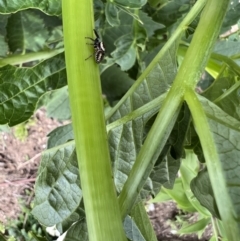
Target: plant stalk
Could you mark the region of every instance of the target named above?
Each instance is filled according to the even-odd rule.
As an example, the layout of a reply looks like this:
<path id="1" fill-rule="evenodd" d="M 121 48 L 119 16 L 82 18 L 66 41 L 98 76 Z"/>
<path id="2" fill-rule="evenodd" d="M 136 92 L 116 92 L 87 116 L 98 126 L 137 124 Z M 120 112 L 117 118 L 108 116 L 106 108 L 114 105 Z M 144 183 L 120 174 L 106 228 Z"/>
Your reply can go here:
<path id="1" fill-rule="evenodd" d="M 196 95 L 190 88 L 187 92 L 186 90 L 185 98 L 189 106 L 193 119 L 196 131 L 197 131 L 202 147 L 208 170 L 211 182 L 218 207 L 224 225 L 228 240 L 235 241 L 239 240 L 239 232 L 236 220 L 235 219 L 234 209 L 231 202 L 227 189 L 225 179 L 217 149 L 214 140 L 206 115 Z"/>
<path id="2" fill-rule="evenodd" d="M 183 61 L 175 80 L 151 129 L 140 151 L 135 163 L 119 197 L 119 202 L 122 214 L 122 219 L 130 211 L 137 197 L 137 196 L 144 184 L 144 180 L 149 176 L 151 170 L 148 168 L 154 165 L 155 160 L 153 160 L 154 154 L 159 147 L 163 145 L 167 137 L 166 131 L 172 123 L 174 116 L 180 109 L 184 96 L 187 89 L 194 89 L 206 65 L 219 32 L 228 6 L 229 1 L 223 0 L 209 0 L 206 5 L 203 11 L 197 28 L 189 48 Z M 199 7 L 198 11 L 195 10 L 195 18 L 203 5 L 196 5 L 201 3 L 203 4 L 206 2 L 197 1 L 194 7 Z M 175 32 L 179 32 L 178 37 L 187 26 L 181 24 Z M 162 56 L 161 54 L 162 49 L 153 61 L 158 61 Z M 170 48 L 168 41 L 166 45 Z M 193 10 L 188 14 L 191 15 Z M 138 78 L 142 79 L 143 77 Z"/>
<path id="3" fill-rule="evenodd" d="M 85 61 L 85 59 L 95 51 L 91 45 L 87 45 L 85 37 L 93 37 L 94 22 L 93 21 L 93 2 L 87 0 L 83 1 L 75 0 L 62 0 L 64 36 L 65 53 L 67 72 L 72 119 L 80 176 L 81 184 L 87 221 L 88 231 L 90 241 L 127 241 L 124 233 L 115 188 L 112 177 L 111 166 L 105 123 L 103 108 L 103 104 L 98 66 L 93 57 Z"/>

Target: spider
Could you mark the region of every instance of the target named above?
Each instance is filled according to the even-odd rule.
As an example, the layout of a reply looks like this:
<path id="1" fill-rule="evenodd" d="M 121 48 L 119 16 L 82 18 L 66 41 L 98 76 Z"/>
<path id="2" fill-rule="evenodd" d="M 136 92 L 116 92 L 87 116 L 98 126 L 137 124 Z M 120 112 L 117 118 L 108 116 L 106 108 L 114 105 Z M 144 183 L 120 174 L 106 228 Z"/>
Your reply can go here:
<path id="1" fill-rule="evenodd" d="M 100 38 L 96 30 L 94 28 L 94 31 L 96 38 L 94 39 L 90 37 L 86 37 L 84 38 L 89 39 L 94 42 L 92 43 L 88 43 L 86 44 L 93 45 L 95 52 L 94 51 L 95 55 L 95 59 L 96 63 L 100 64 L 99 63 L 104 59 L 105 51 L 105 49 L 104 45 L 102 41 L 100 41 Z M 86 60 L 93 56 L 93 54 L 91 54 L 88 58 L 84 59 Z"/>

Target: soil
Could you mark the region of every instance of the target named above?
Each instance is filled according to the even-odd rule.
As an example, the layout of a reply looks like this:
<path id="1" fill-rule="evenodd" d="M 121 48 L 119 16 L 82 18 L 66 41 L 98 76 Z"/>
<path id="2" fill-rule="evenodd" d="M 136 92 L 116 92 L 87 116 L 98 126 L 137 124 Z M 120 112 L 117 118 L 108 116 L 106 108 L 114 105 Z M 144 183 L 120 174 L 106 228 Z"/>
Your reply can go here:
<path id="1" fill-rule="evenodd" d="M 4 132 L 0 133 L 0 222 L 5 223 L 10 219 L 15 219 L 18 215 L 20 211 L 19 201 L 24 201 L 27 205 L 31 202 L 33 194 L 33 188 L 40 159 L 40 154 L 46 147 L 47 139 L 46 135 L 55 128 L 61 125 L 58 121 L 48 118 L 47 118 L 44 110 L 38 110 L 32 119 L 25 124 L 9 129 L 9 132 Z M 25 194 L 30 192 L 30 196 Z"/>
<path id="2" fill-rule="evenodd" d="M 6 132 L 1 132 L 0 135 L 0 223 L 6 224 L 10 220 L 16 219 L 21 212 L 20 203 L 21 202 L 28 206 L 32 201 L 34 194 L 33 189 L 42 151 L 46 148 L 47 138 L 47 134 L 57 127 L 63 124 L 53 119 L 47 118 L 44 109 L 39 109 L 32 119 L 27 124 L 15 127 Z M 211 235 L 211 227 L 206 231 L 202 239 L 198 239 L 196 235 L 190 235 L 180 236 L 176 234 L 177 226 L 176 218 L 181 212 L 172 201 L 166 203 L 148 205 L 149 215 L 158 239 L 162 241 L 206 241 L 210 239 Z M 190 215 L 187 219 L 193 218 L 197 218 Z M 26 134 L 19 136 L 19 132 Z"/>

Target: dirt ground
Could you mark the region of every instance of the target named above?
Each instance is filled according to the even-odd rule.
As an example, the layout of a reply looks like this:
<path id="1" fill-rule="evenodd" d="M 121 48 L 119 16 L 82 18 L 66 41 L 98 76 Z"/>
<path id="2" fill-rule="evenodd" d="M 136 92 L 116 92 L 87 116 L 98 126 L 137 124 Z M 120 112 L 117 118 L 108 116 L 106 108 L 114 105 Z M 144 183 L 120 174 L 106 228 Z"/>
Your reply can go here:
<path id="1" fill-rule="evenodd" d="M 6 224 L 9 219 L 16 219 L 20 212 L 19 201 L 23 201 L 28 206 L 32 200 L 34 195 L 33 188 L 40 159 L 40 154 L 46 147 L 47 138 L 46 135 L 51 131 L 62 124 L 55 120 L 46 117 L 46 114 L 44 110 L 38 110 L 32 120 L 25 125 L 25 129 L 18 126 L 6 132 L 0 133 L 0 223 Z M 159 241 L 197 241 L 199 240 L 196 235 L 189 235 L 180 237 L 176 233 L 172 225 L 180 211 L 178 210 L 173 202 L 166 202 L 168 203 L 157 204 L 149 206 L 149 215 Z M 208 241 L 212 230 L 209 229 L 201 240 L 202 241 Z"/>
<path id="2" fill-rule="evenodd" d="M 4 132 L 0 133 L 0 222 L 6 223 L 8 219 L 16 218 L 19 213 L 19 200 L 24 200 L 28 204 L 31 202 L 33 194 L 33 188 L 40 159 L 40 154 L 46 147 L 47 138 L 46 135 L 56 127 L 61 125 L 58 121 L 46 118 L 45 111 L 39 110 L 31 120 L 25 126 L 19 126 L 15 127 L 8 132 Z M 25 194 L 26 189 L 30 194 L 30 196 Z"/>

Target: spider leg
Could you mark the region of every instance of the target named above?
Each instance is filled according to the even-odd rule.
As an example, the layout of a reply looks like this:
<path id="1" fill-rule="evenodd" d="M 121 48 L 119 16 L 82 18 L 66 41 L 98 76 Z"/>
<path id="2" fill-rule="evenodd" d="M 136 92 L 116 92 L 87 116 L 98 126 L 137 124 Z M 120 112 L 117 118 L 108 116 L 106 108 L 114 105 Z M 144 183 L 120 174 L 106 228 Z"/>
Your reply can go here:
<path id="1" fill-rule="evenodd" d="M 92 57 L 93 55 L 92 53 L 90 56 L 85 59 L 85 61 Z"/>
<path id="2" fill-rule="evenodd" d="M 94 29 L 93 29 L 95 34 L 98 39 L 99 39 L 99 36 L 96 30 Z"/>
<path id="3" fill-rule="evenodd" d="M 96 40 L 90 37 L 85 37 L 85 39 L 89 39 L 93 41 L 94 42 Z"/>

